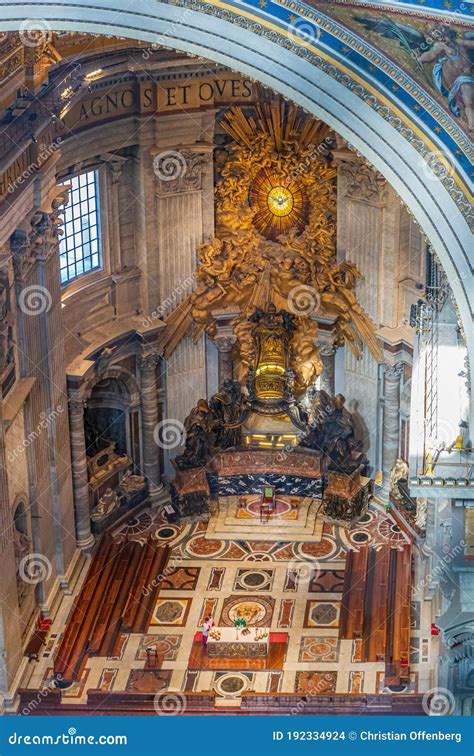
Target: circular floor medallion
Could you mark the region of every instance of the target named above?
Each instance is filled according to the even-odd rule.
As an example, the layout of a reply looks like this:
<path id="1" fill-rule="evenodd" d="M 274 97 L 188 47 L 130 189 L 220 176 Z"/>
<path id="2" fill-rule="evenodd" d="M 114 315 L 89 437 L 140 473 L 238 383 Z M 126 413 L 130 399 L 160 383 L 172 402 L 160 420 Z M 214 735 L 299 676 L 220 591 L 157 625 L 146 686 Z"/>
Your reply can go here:
<path id="1" fill-rule="evenodd" d="M 236 619 L 244 619 L 248 625 L 267 627 L 271 625 L 274 606 L 274 601 L 271 597 L 255 596 L 234 596 L 225 600 L 221 616 L 221 624 L 228 626 L 233 626 Z"/>
<path id="2" fill-rule="evenodd" d="M 225 541 L 217 540 L 211 540 L 207 539 L 202 536 L 195 536 L 188 541 L 186 548 L 189 555 L 200 557 L 214 557 L 226 551 L 227 545 Z"/>
<path id="3" fill-rule="evenodd" d="M 242 692 L 248 688 L 249 684 L 249 680 L 245 675 L 237 673 L 229 673 L 221 676 L 215 684 L 215 689 L 218 694 L 225 697 L 238 697 Z"/>
<path id="4" fill-rule="evenodd" d="M 156 530 L 156 535 L 157 539 L 163 540 L 167 540 L 175 536 L 178 532 L 176 528 L 167 527 L 163 527 Z"/>
<path id="5" fill-rule="evenodd" d="M 266 572 L 255 571 L 251 570 L 240 575 L 240 582 L 247 587 L 252 588 L 261 588 L 269 582 L 269 576 Z"/>
<path id="6" fill-rule="evenodd" d="M 368 541 L 369 539 L 369 535 L 367 532 L 363 531 L 359 531 L 351 534 L 351 538 L 357 543 L 364 543 Z"/>

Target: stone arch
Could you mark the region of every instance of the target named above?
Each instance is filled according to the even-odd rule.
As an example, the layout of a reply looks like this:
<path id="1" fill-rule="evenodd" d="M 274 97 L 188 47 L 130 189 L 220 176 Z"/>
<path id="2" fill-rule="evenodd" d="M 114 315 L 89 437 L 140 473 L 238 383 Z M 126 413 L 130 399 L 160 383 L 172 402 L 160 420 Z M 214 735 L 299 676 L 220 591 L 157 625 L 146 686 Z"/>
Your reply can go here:
<path id="1" fill-rule="evenodd" d="M 474 356 L 474 262 L 472 254 L 472 236 L 464 215 L 447 188 L 447 182 L 439 180 L 417 151 L 417 138 L 393 118 L 384 118 L 359 96 L 356 82 L 337 80 L 304 58 L 304 53 L 283 48 L 274 42 L 269 31 L 255 37 L 254 31 L 259 31 L 257 22 L 248 23 L 252 18 L 250 5 L 243 11 L 240 23 L 229 12 L 222 10 L 214 15 L 152 0 L 143 0 L 138 7 L 132 6 L 125 0 L 102 0 L 92 3 L 81 0 L 46 4 L 33 0 L 28 7 L 28 18 L 41 20 L 55 31 L 73 30 L 121 36 L 152 43 L 158 41 L 184 52 L 204 57 L 245 74 L 287 97 L 330 125 L 371 163 L 389 182 L 412 212 L 444 267 L 458 306 L 472 363 Z M 2 0 L 3 17 L 0 23 L 0 30 L 18 30 L 25 15 L 24 6 L 19 3 L 7 3 Z"/>
<path id="2" fill-rule="evenodd" d="M 135 378 L 131 372 L 119 364 L 109 366 L 104 370 L 99 372 L 86 386 L 84 390 L 84 396 L 86 399 L 90 398 L 92 392 L 99 382 L 109 379 L 114 379 L 119 381 L 125 385 L 128 391 L 130 402 L 130 406 L 134 407 L 139 405 L 140 401 L 140 392 Z"/>

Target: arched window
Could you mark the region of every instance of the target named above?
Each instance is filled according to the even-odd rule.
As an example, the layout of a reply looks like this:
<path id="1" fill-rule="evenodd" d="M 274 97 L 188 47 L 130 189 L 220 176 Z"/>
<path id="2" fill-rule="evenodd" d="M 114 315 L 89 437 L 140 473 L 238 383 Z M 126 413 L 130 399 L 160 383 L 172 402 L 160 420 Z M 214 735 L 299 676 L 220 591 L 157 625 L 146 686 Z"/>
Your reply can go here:
<path id="1" fill-rule="evenodd" d="M 63 231 L 59 246 L 61 284 L 66 284 L 87 273 L 102 268 L 101 232 L 100 225 L 100 204 L 98 170 L 91 170 L 68 179 L 65 183 L 71 186 L 68 202 L 65 208 Z"/>

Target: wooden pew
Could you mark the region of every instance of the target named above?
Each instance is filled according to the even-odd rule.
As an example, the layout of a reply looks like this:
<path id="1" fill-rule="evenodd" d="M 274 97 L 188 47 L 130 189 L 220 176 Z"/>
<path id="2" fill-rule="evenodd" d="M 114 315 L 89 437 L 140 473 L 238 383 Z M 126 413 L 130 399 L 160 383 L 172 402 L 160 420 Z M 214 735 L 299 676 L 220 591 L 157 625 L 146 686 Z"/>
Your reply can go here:
<path id="1" fill-rule="evenodd" d="M 105 534 L 92 561 L 84 584 L 73 606 L 54 664 L 54 672 L 68 682 L 79 678 L 90 655 L 113 655 L 119 646 L 121 632 L 145 632 L 148 627 L 161 581 L 156 579 L 164 570 L 169 554 L 169 547 L 159 547 L 151 540 L 145 545 L 132 541 L 119 544 L 113 542 L 109 536 Z"/>
<path id="2" fill-rule="evenodd" d="M 368 553 L 368 548 L 365 546 L 357 552 L 349 552 L 349 579 L 344 583 L 342 600 L 343 612 L 343 621 L 340 625 L 339 630 L 339 638 L 350 639 L 357 639 L 362 637 L 363 628 L 364 606 L 364 601 L 367 571 Z"/>
<path id="3" fill-rule="evenodd" d="M 77 678 L 81 665 L 81 661 L 84 654 L 84 646 L 90 630 L 91 621 L 94 616 L 94 609 L 101 596 L 100 589 L 105 569 L 113 557 L 114 545 L 109 536 L 105 535 L 101 540 L 97 551 L 93 559 L 83 586 L 73 605 L 70 615 L 66 624 L 66 629 L 60 644 L 54 663 L 54 675 L 60 675 L 66 680 L 73 680 Z"/>

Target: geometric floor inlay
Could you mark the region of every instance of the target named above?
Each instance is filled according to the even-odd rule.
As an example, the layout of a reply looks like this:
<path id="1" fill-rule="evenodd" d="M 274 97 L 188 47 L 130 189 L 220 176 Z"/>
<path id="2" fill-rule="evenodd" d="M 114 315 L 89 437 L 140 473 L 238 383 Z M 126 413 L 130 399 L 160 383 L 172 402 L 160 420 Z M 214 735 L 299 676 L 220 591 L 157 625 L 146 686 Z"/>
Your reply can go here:
<path id="1" fill-rule="evenodd" d="M 339 621 L 340 605 L 340 601 L 328 601 L 308 600 L 306 608 L 304 626 L 308 628 L 313 627 L 337 627 Z"/>
<path id="2" fill-rule="evenodd" d="M 167 598 L 159 598 L 156 603 L 151 621 L 151 625 L 171 626 L 184 626 L 188 615 L 192 599 L 190 598 L 175 599 Z"/>
<path id="3" fill-rule="evenodd" d="M 391 695 L 402 692 L 385 685 L 384 662 L 362 663 L 364 651 L 362 640 L 345 641 L 338 638 L 345 565 L 349 549 L 364 549 L 367 534 L 374 549 L 389 541 L 396 548 L 403 546 L 402 535 L 378 502 L 374 503 L 352 531 L 325 522 L 319 538 L 301 541 L 290 540 L 291 530 L 297 527 L 296 508 L 279 508 L 278 517 L 284 520 L 286 538 L 276 541 L 258 528 L 259 511 L 253 495 L 239 510 L 228 510 L 243 525 L 242 537 L 210 537 L 208 522 L 167 523 L 160 514 L 143 512 L 127 521 L 112 537 L 121 543 L 129 538 L 145 543 L 149 537 L 157 539 L 158 546 L 169 545 L 170 556 L 161 576 L 149 626 L 143 634 L 119 631 L 112 658 L 93 656 L 86 664 L 78 681 L 60 693 L 65 703 L 87 704 L 88 690 L 102 690 L 104 696 L 121 694 L 124 690 L 153 696 L 157 693 L 192 690 L 196 693 L 214 693 L 221 703 L 250 694 L 289 693 L 302 696 L 345 694 L 369 696 L 378 694 Z M 217 624 L 232 628 L 235 619 L 245 619 L 249 625 L 272 628 L 269 654 L 261 659 L 209 657 L 198 633 L 209 614 Z M 418 592 L 412 599 L 411 675 L 408 691 L 423 693 L 433 685 L 440 640 L 431 634 L 432 606 Z M 39 661 L 29 667 L 28 689 L 46 689 L 53 677 L 52 663 L 77 591 L 71 596 L 64 596 L 61 610 L 55 618 Z M 414 557 L 415 581 L 421 580 L 417 556 Z M 255 523 L 256 528 L 250 537 L 245 534 Z M 84 567 L 78 589 L 87 573 Z"/>
<path id="4" fill-rule="evenodd" d="M 144 693 L 156 693 L 168 688 L 172 674 L 171 670 L 147 669 L 142 670 L 131 670 L 126 686 L 126 690 Z"/>
<path id="5" fill-rule="evenodd" d="M 299 655 L 298 661 L 307 662 L 337 662 L 339 659 L 339 641 L 337 637 L 313 636 L 303 636 L 301 639 Z"/>
<path id="6" fill-rule="evenodd" d="M 162 577 L 160 585 L 160 590 L 195 590 L 201 569 L 202 568 L 193 567 L 179 567 L 167 573 Z"/>
<path id="7" fill-rule="evenodd" d="M 134 659 L 141 661 L 146 661 L 148 657 L 146 649 L 152 649 L 157 652 L 158 657 L 166 661 L 176 661 L 181 643 L 182 636 L 169 634 L 165 635 L 154 635 L 150 634 L 142 637 Z"/>
<path id="8" fill-rule="evenodd" d="M 311 578 L 308 589 L 309 593 L 317 593 L 321 592 L 332 593 L 342 593 L 344 584 L 344 570 L 326 570 L 316 571 L 315 575 Z"/>
<path id="9" fill-rule="evenodd" d="M 264 591 L 271 591 L 273 586 L 274 570 L 270 569 L 253 569 L 249 570 L 245 569 L 238 569 L 234 585 L 234 590 L 255 591 L 255 590 Z"/>
<path id="10" fill-rule="evenodd" d="M 299 671 L 296 673 L 295 686 L 295 692 L 311 695 L 318 695 L 336 692 L 337 676 L 337 671 L 322 672 L 318 671 Z"/>

